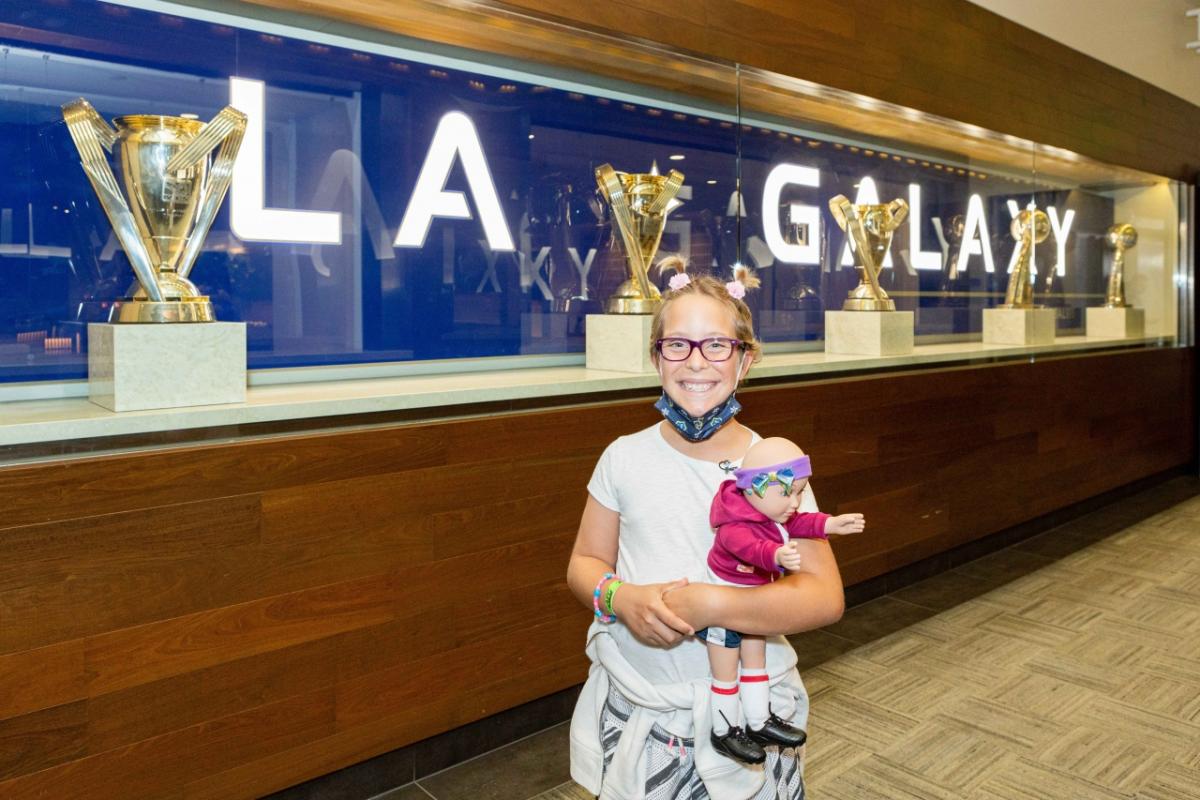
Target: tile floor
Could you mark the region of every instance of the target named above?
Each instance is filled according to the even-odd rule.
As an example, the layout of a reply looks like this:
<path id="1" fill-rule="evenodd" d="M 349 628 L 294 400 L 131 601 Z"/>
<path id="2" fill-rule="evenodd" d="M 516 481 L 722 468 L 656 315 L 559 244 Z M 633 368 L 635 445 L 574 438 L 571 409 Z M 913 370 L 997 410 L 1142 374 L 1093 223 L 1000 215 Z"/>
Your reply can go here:
<path id="1" fill-rule="evenodd" d="M 813 703 L 806 771 L 810 797 L 837 800 L 960 800 L 1083 800 L 1087 799 L 1194 800 L 1200 797 L 1200 480 L 1179 477 L 1004 550 L 848 610 L 839 624 L 792 638 Z M 569 780 L 566 723 L 385 794 L 376 800 L 585 800 L 591 796 Z"/>

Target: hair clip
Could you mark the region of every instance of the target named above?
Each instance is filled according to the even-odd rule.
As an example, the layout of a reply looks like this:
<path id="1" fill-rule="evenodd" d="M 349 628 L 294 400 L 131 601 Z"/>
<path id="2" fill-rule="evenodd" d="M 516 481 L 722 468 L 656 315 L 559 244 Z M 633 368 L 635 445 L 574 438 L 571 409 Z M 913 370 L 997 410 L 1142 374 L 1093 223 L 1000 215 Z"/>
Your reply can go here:
<path id="1" fill-rule="evenodd" d="M 733 280 L 725 284 L 725 287 L 728 293 L 732 298 L 740 300 L 744 298 L 746 293 L 746 286 L 739 280 Z"/>
<path id="2" fill-rule="evenodd" d="M 678 272 L 669 279 L 668 285 L 670 290 L 677 291 L 688 285 L 691 281 L 689 276 L 686 273 Z"/>

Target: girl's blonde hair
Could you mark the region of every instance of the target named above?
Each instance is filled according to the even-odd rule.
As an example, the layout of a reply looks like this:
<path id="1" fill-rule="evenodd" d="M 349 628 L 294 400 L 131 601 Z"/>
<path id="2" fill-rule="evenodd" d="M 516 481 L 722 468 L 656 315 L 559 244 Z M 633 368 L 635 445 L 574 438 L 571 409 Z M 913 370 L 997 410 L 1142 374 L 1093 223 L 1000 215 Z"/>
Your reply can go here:
<path id="1" fill-rule="evenodd" d="M 735 337 L 740 340 L 752 363 L 761 359 L 761 347 L 754 334 L 752 315 L 745 302 L 732 296 L 722 281 L 710 276 L 690 277 L 689 283 L 677 289 L 671 289 L 664 293 L 663 302 L 653 317 L 650 338 L 651 357 L 657 363 L 659 356 L 655 343 L 663 336 L 665 313 L 672 302 L 681 297 L 689 295 L 702 295 L 712 298 L 726 307 L 733 317 Z M 734 269 L 734 279 L 741 282 L 747 290 L 759 287 L 760 281 L 747 266 L 739 265 Z M 687 262 L 676 256 L 665 258 L 658 266 L 660 274 L 672 270 L 679 274 L 685 274 Z"/>

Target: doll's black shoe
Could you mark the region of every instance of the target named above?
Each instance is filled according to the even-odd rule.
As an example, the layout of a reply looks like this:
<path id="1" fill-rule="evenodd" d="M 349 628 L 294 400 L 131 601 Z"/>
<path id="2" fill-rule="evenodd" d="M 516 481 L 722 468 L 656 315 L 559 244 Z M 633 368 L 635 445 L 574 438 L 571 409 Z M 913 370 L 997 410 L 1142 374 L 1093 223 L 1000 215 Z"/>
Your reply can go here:
<path id="1" fill-rule="evenodd" d="M 749 738 L 744 730 L 738 726 L 729 726 L 725 734 L 719 735 L 714 732 L 710 732 L 710 739 L 714 749 L 726 756 L 738 761 L 749 764 L 762 764 L 765 760 L 766 754 L 761 746 Z"/>
<path id="2" fill-rule="evenodd" d="M 790 748 L 801 747 L 806 741 L 806 732 L 786 722 L 771 712 L 761 729 L 756 730 L 747 726 L 746 735 L 754 742 L 762 746 L 775 745 Z"/>

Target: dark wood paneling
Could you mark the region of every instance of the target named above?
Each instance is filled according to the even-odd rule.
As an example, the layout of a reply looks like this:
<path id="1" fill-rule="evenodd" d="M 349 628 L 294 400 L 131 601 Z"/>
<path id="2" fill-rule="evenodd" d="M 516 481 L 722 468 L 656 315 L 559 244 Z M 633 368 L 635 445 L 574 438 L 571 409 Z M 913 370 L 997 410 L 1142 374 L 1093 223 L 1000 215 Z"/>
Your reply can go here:
<path id="1" fill-rule="evenodd" d="M 7 719 L 44 708 L 67 703 L 85 696 L 84 642 L 79 639 L 0 656 L 0 719 Z M 0 617 L 6 624 L 10 619 L 15 622 L 17 615 L 0 606 Z"/>
<path id="2" fill-rule="evenodd" d="M 0 535 L 0 797 L 249 798 L 348 765 L 578 683 L 587 671 L 581 648 L 589 614 L 575 603 L 565 585 L 565 568 L 592 467 L 606 443 L 658 419 L 648 398 L 602 404 L 20 466 L 0 469 L 0 502 L 10 504 Z M 1192 349 L 1159 349 L 995 365 L 744 388 L 745 422 L 763 434 L 790 436 L 813 454 L 817 497 L 826 510 L 866 512 L 868 533 L 834 541 L 846 582 L 862 581 L 1179 464 L 1194 457 Z"/>
<path id="3" fill-rule="evenodd" d="M 611 0 L 601 3 L 565 3 L 560 0 L 513 0 L 462 7 L 420 0 L 242 0 L 247 4 L 302 12 L 443 43 L 644 82 L 733 102 L 721 75 L 690 83 L 668 59 L 655 70 L 652 56 L 613 58 L 609 48 L 532 20 L 555 20 L 569 26 L 664 45 L 672 50 L 750 66 L 852 92 L 1083 154 L 1098 160 L 1191 182 L 1200 166 L 1200 108 L 1168 92 L 964 0 L 880 3 L 863 0 L 701 0 L 685 3 L 649 3 L 644 0 Z M 909 138 L 846 107 L 844 124 L 891 137 Z M 477 9 L 489 6 L 519 14 L 488 25 Z M 953 141 L 929 145 L 956 152 Z M 742 96 L 744 108 L 756 105 L 753 95 Z"/>

